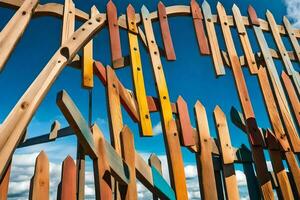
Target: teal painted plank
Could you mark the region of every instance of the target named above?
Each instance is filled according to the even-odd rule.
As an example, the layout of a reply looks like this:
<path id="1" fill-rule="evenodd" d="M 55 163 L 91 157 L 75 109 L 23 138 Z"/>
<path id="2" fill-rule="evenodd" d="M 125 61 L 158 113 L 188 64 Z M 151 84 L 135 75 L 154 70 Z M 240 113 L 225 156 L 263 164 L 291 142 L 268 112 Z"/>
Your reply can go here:
<path id="1" fill-rule="evenodd" d="M 106 155 L 108 159 L 111 170 L 111 171 L 116 179 L 117 178 L 120 183 L 125 184 L 125 185 L 129 183 L 129 170 L 127 165 L 122 159 L 119 155 L 111 145 L 111 144 L 106 141 L 105 142 L 105 147 Z"/>
<path id="2" fill-rule="evenodd" d="M 153 165 L 151 168 L 153 180 L 153 184 L 155 188 L 156 189 L 165 196 L 169 199 L 171 200 L 175 200 L 175 194 L 173 190 L 170 186 L 166 181 L 156 169 Z"/>
<path id="3" fill-rule="evenodd" d="M 65 90 L 63 90 L 58 93 L 57 98 L 57 104 L 65 117 L 77 136 L 78 138 L 79 143 L 84 147 L 84 149 L 89 156 L 93 159 L 97 159 L 97 154 L 95 148 L 91 130 L 84 118 L 75 104 L 71 98 Z"/>

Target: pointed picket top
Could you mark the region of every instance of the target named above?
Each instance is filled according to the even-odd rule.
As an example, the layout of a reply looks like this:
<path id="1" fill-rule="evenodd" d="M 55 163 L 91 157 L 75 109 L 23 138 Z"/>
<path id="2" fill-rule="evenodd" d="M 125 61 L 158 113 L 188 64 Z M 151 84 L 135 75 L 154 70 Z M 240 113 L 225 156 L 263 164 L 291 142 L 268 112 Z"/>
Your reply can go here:
<path id="1" fill-rule="evenodd" d="M 209 128 L 207 116 L 205 107 L 203 105 L 198 99 L 194 107 L 194 110 L 196 121 L 199 138 L 200 145 L 204 142 L 210 141 L 211 138 Z"/>
<path id="2" fill-rule="evenodd" d="M 190 118 L 186 101 L 184 100 L 182 96 L 179 96 L 176 103 L 179 120 L 179 122 L 181 129 L 181 141 L 183 146 L 191 146 L 195 145 L 194 132 L 194 130 L 191 124 Z"/>
<path id="3" fill-rule="evenodd" d="M 91 8 L 91 17 L 95 17 L 97 14 L 101 14 L 100 13 L 96 6 L 94 4 Z"/>
<path id="4" fill-rule="evenodd" d="M 36 159 L 37 161 L 48 162 L 48 158 L 46 153 L 42 150 L 38 155 Z"/>
<path id="5" fill-rule="evenodd" d="M 230 114 L 231 120 L 235 126 L 236 125 L 239 128 L 244 132 L 246 133 L 247 132 L 246 129 L 246 123 L 244 119 L 243 114 L 238 111 L 235 107 L 231 107 Z"/>
<path id="6" fill-rule="evenodd" d="M 145 5 L 143 5 L 141 9 L 142 16 L 145 17 L 143 18 L 149 17 L 149 11 Z"/>
<path id="7" fill-rule="evenodd" d="M 226 12 L 224 7 L 219 1 L 217 4 L 217 12 L 219 16 L 220 22 L 226 24 L 224 25 L 228 25 L 228 21 Z"/>
<path id="8" fill-rule="evenodd" d="M 240 23 L 243 23 L 242 19 L 242 15 L 239 8 L 235 3 L 232 7 L 232 11 L 236 21 L 237 19 L 239 22 L 239 23 L 235 25 L 239 26 Z M 244 27 L 243 29 L 245 29 Z"/>
<path id="9" fill-rule="evenodd" d="M 148 162 L 151 167 L 155 167 L 158 172 L 160 172 L 161 175 L 162 173 L 162 165 L 161 161 L 156 154 L 152 153 L 148 159 Z"/>
<path id="10" fill-rule="evenodd" d="M 273 132 L 269 129 L 267 129 L 266 132 L 265 136 L 265 140 L 267 145 L 267 148 L 270 150 L 280 150 L 280 145 L 276 137 Z"/>
<path id="11" fill-rule="evenodd" d="M 111 9 L 117 10 L 117 9 L 113 1 L 111 0 L 109 0 L 106 6 L 107 6 L 107 10 L 108 8 Z"/>
<path id="12" fill-rule="evenodd" d="M 191 0 L 190 4 L 191 8 L 191 11 L 193 15 L 193 19 L 194 18 L 202 20 L 203 19 L 203 15 L 202 14 L 201 9 L 197 1 L 195 0 Z"/>
<path id="13" fill-rule="evenodd" d="M 159 1 L 158 5 L 158 9 L 165 9 L 165 6 L 162 1 Z"/>
<path id="14" fill-rule="evenodd" d="M 68 155 L 63 162 L 62 166 L 61 185 L 60 199 L 63 200 L 75 200 L 76 198 L 76 167 L 75 163 L 73 159 L 70 155 Z"/>
<path id="15" fill-rule="evenodd" d="M 130 4 L 129 4 L 126 10 L 127 20 L 128 27 L 129 31 L 134 32 L 132 33 L 138 34 L 138 30 L 136 24 L 135 11 L 134 7 Z"/>
<path id="16" fill-rule="evenodd" d="M 129 4 L 127 7 L 126 11 L 127 15 L 129 14 L 130 16 L 131 17 L 127 16 L 128 18 L 132 18 L 133 16 L 134 13 L 135 15 L 135 10 L 133 6 L 131 5 L 133 4 Z"/>
<path id="17" fill-rule="evenodd" d="M 250 21 L 252 24 L 253 25 L 260 26 L 260 23 L 255 10 L 250 4 L 248 7 L 248 13 L 250 20 Z"/>
<path id="18" fill-rule="evenodd" d="M 202 4 L 202 6 L 203 14 L 208 17 L 210 17 L 211 21 L 212 20 L 211 17 L 212 17 L 211 8 L 209 4 L 206 0 L 204 0 Z"/>

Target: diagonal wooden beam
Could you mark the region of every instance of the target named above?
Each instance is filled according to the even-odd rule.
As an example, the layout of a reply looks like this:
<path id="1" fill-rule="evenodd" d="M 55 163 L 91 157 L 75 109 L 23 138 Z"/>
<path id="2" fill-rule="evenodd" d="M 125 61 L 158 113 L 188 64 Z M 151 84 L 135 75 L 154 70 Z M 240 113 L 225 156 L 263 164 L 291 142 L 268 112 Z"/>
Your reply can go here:
<path id="1" fill-rule="evenodd" d="M 65 66 L 71 61 L 78 51 L 83 46 L 89 41 L 89 39 L 99 31 L 104 24 L 105 20 L 98 15 L 89 20 L 81 26 L 63 46 L 59 48 L 42 71 L 29 87 L 3 122 L 0 128 L 0 179 L 8 164 L 15 149 L 22 138 L 25 129 L 29 123 L 33 115 L 40 104 L 56 79 Z"/>
<path id="2" fill-rule="evenodd" d="M 38 4 L 38 0 L 25 0 L 15 14 L 1 31 L 0 34 L 0 71 L 1 71 L 9 58 L 13 50 L 17 44 L 24 32 L 33 14 L 35 9 Z"/>

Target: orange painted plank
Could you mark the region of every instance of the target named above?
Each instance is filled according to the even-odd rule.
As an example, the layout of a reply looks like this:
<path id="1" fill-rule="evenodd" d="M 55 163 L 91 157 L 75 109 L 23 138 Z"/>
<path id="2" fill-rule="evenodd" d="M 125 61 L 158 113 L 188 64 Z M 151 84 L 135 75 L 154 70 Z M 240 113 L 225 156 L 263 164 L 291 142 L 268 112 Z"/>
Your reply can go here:
<path id="1" fill-rule="evenodd" d="M 162 38 L 165 50 L 165 52 L 167 60 L 176 60 L 176 57 L 174 49 L 172 40 L 169 26 L 168 21 L 165 5 L 160 1 L 158 4 L 158 15 Z"/>
<path id="2" fill-rule="evenodd" d="M 179 122 L 180 126 L 180 130 L 181 142 L 183 146 L 191 146 L 195 145 L 194 132 L 194 130 L 191 124 L 187 105 L 185 101 L 182 97 L 183 96 L 179 96 L 176 103 L 177 107 Z"/>
<path id="3" fill-rule="evenodd" d="M 76 198 L 76 166 L 74 161 L 71 156 L 67 156 L 67 157 L 63 162 L 62 166 L 61 185 L 61 194 L 60 199 L 63 200 L 75 200 Z"/>
<path id="4" fill-rule="evenodd" d="M 11 167 L 11 163 L 10 163 L 1 181 L 0 182 L 0 199 L 5 199 L 3 200 L 7 199 L 9 184 L 10 177 Z"/>
<path id="5" fill-rule="evenodd" d="M 107 11 L 107 15 L 108 27 L 110 39 L 111 55 L 112 63 L 117 60 L 118 60 L 122 58 L 122 54 L 120 37 L 118 20 L 117 15 L 117 9 L 113 1 L 109 0 L 106 7 Z"/>
<path id="6" fill-rule="evenodd" d="M 203 20 L 202 11 L 199 5 L 196 0 L 191 0 L 190 4 L 192 16 L 193 18 L 193 22 L 196 34 L 198 44 L 200 51 L 201 54 L 206 55 L 210 55 L 210 51 L 208 41 L 204 28 Z"/>
<path id="7" fill-rule="evenodd" d="M 212 153 L 212 147 L 211 138 L 209 130 L 207 117 L 205 108 L 198 100 L 194 108 L 197 125 L 197 132 L 198 136 L 197 147 L 199 153 L 195 154 L 197 164 L 198 176 L 200 188 L 201 196 L 204 199 L 217 200 L 218 198 L 217 194 L 218 194 L 216 185 Z"/>
<path id="8" fill-rule="evenodd" d="M 37 158 L 36 159 L 34 175 L 31 181 L 32 187 L 30 191 L 30 199 L 33 200 L 37 200 L 41 199 L 45 200 L 49 199 L 49 161 L 47 156 L 44 151 L 41 151 Z"/>

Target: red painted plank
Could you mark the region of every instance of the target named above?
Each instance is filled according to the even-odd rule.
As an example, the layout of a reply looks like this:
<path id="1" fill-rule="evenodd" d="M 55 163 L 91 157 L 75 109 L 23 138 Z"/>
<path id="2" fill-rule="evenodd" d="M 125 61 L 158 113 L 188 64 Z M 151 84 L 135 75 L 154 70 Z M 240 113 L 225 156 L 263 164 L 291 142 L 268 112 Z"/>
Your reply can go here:
<path id="1" fill-rule="evenodd" d="M 76 198 L 76 166 L 71 156 L 67 156 L 67 157 L 63 162 L 62 168 L 61 183 L 61 200 L 75 200 Z"/>

